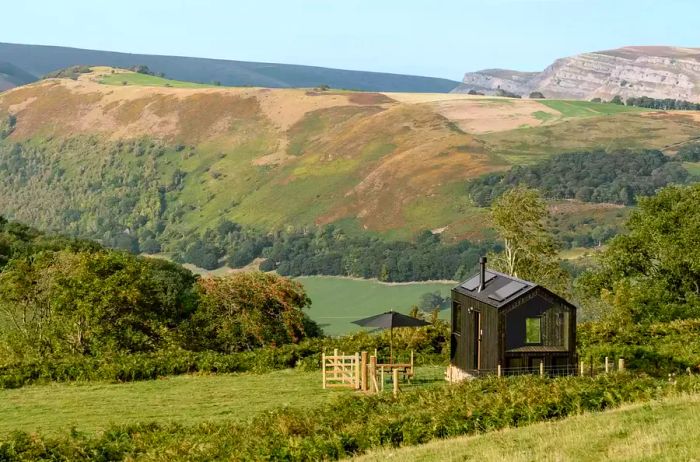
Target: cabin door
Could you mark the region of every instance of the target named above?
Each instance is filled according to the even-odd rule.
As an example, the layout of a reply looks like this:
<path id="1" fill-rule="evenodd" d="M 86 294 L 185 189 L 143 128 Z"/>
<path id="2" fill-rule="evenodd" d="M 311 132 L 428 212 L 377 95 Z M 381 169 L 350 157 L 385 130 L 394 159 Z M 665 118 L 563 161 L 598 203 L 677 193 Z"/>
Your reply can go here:
<path id="1" fill-rule="evenodd" d="M 472 358 L 470 358 L 470 363 L 471 369 L 479 370 L 481 365 L 480 356 L 481 358 L 481 334 L 482 330 L 481 325 L 481 313 L 477 311 L 472 311 L 471 314 L 470 325 L 471 331 L 469 336 L 471 340 L 472 344 L 471 346 Z"/>

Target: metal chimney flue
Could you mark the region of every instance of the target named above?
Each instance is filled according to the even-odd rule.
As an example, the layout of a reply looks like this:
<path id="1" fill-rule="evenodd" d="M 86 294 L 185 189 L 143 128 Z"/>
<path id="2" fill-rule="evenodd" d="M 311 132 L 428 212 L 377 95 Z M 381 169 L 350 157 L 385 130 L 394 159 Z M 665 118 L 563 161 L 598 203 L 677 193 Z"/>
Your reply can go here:
<path id="1" fill-rule="evenodd" d="M 482 256 L 479 261 L 480 265 L 480 273 L 479 286 L 478 291 L 480 292 L 485 289 L 486 272 L 486 268 L 487 258 Z"/>

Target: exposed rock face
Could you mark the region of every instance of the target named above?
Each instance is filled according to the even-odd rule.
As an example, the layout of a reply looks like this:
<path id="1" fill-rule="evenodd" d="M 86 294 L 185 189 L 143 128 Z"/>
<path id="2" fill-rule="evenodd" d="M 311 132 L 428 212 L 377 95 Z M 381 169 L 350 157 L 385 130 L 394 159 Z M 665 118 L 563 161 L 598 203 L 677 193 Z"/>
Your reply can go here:
<path id="1" fill-rule="evenodd" d="M 654 98 L 669 98 L 700 102 L 700 48 L 654 47 L 627 47 L 619 49 L 582 54 L 557 60 L 541 73 L 527 73 L 504 70 L 485 70 L 466 74 L 461 85 L 452 92 L 465 93 L 473 90 L 493 95 L 499 88 L 525 96 L 534 91 L 540 91 L 548 98 L 585 99 L 599 98 L 610 99 L 619 94 L 623 99 L 634 96 L 648 96 Z"/>

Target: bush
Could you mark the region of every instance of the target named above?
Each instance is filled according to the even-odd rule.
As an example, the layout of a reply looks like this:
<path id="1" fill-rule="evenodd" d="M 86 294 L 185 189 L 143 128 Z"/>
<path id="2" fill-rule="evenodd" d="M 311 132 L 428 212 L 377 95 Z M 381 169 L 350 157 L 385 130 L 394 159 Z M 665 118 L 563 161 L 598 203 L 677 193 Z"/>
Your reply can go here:
<path id="1" fill-rule="evenodd" d="M 44 437 L 18 432 L 6 437 L 0 445 L 0 457 L 10 460 L 88 460 L 99 454 L 106 459 L 137 459 L 148 454 L 168 454 L 168 459 L 199 460 L 328 460 L 358 455 L 374 448 L 422 444 L 435 439 L 480 433 L 560 418 L 587 412 L 605 410 L 627 402 L 655 399 L 675 394 L 700 392 L 700 379 L 685 376 L 672 383 L 646 378 L 633 378 L 625 374 L 612 374 L 593 379 L 577 378 L 548 379 L 531 376 L 481 379 L 454 386 L 445 386 L 404 393 L 395 398 L 388 394 L 371 396 L 345 395 L 328 404 L 307 409 L 283 408 L 263 414 L 248 423 L 205 423 L 194 426 L 147 423 L 112 427 L 96 436 L 72 432 L 56 437 Z"/>

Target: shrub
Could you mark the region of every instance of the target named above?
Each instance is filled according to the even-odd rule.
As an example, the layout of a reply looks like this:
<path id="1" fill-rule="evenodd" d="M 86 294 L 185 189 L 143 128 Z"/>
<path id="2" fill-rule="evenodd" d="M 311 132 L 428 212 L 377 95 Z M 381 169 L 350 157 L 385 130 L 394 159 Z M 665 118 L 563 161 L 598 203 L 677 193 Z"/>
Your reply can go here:
<path id="1" fill-rule="evenodd" d="M 168 459 L 199 460 L 329 460 L 361 454 L 372 448 L 422 444 L 434 439 L 479 433 L 566 417 L 584 412 L 600 411 L 628 402 L 654 399 L 675 394 L 700 392 L 700 380 L 695 377 L 682 377 L 672 383 L 642 377 L 633 378 L 625 374 L 613 374 L 594 378 L 575 378 L 549 379 L 529 376 L 504 379 L 492 378 L 473 381 L 454 386 L 444 386 L 405 393 L 394 399 L 390 394 L 369 396 L 345 395 L 328 404 L 308 409 L 284 408 L 265 413 L 246 423 L 204 423 L 194 426 L 148 423 L 110 427 L 107 431 L 94 435 L 72 432 L 56 437 L 45 437 L 18 432 L 6 437 L 0 445 L 0 457 L 10 460 L 89 460 L 99 454 L 102 459 L 137 459 L 148 454 L 168 454 Z"/>

